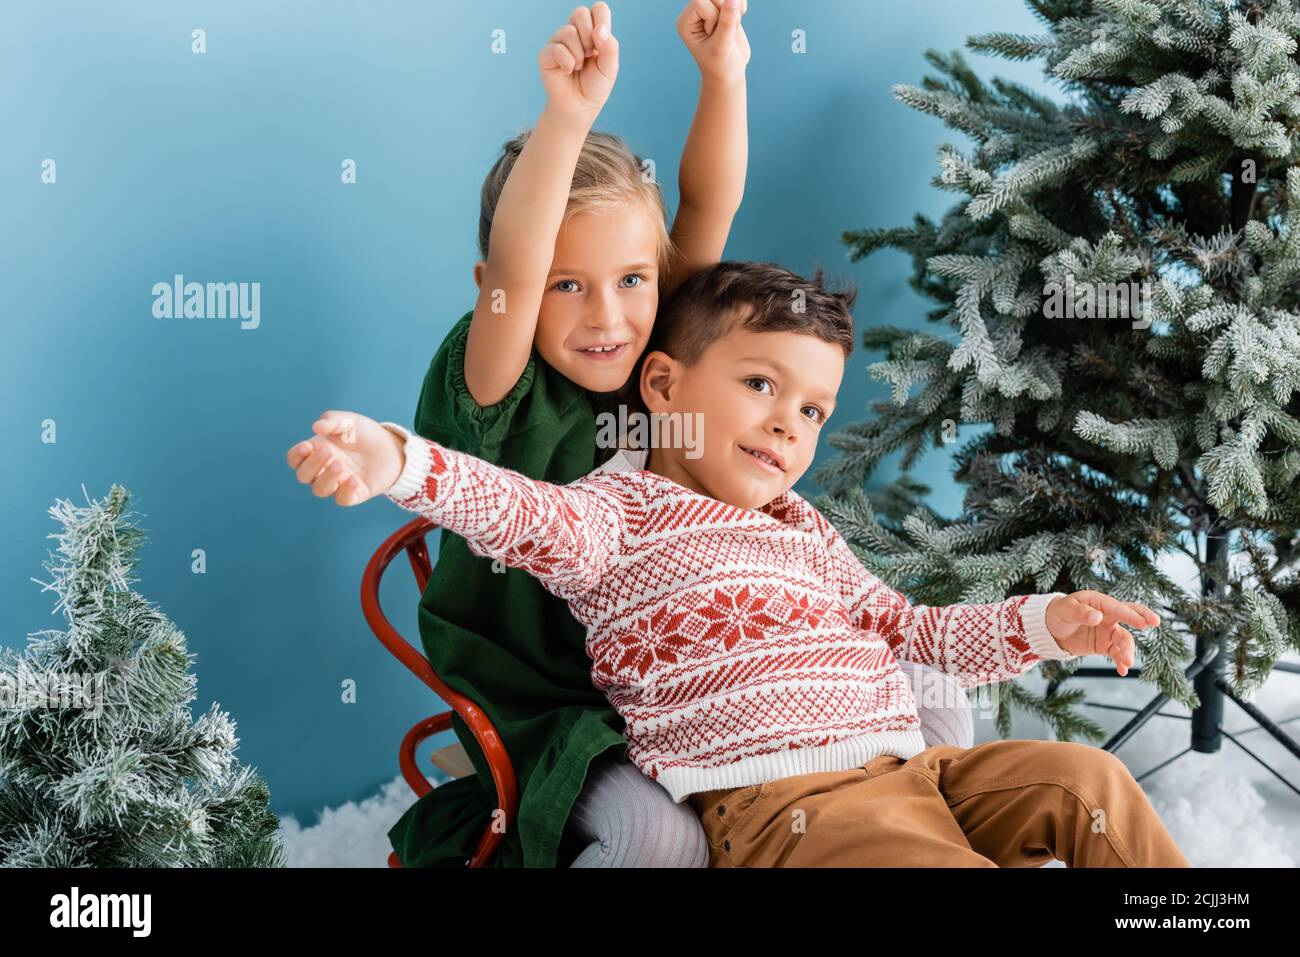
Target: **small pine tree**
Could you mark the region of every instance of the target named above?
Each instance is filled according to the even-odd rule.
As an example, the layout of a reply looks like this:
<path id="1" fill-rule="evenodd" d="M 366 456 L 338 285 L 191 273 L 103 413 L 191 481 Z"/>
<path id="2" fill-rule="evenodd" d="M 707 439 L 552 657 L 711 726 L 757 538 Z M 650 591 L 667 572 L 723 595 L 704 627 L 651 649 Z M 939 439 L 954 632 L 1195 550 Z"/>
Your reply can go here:
<path id="1" fill-rule="evenodd" d="M 0 866 L 17 867 L 279 867 L 285 864 L 266 785 L 253 769 L 237 765 L 235 724 L 217 705 L 195 722 L 189 709 L 197 686 L 184 636 L 155 606 L 129 588 L 135 553 L 144 537 L 125 512 L 130 493 L 115 484 L 106 498 L 81 508 L 59 499 L 49 513 L 63 524 L 58 559 L 44 564 L 54 581 L 42 585 L 58 594 L 69 628 L 31 633 L 25 653 L 0 649 Z"/>
<path id="2" fill-rule="evenodd" d="M 941 145 L 935 186 L 962 195 L 938 224 L 918 214 L 911 227 L 845 232 L 852 260 L 891 245 L 911 254 L 913 288 L 940 304 L 927 318 L 955 330 L 947 334 L 883 327 L 866 330 L 865 346 L 886 354 L 869 372 L 892 387 L 891 400 L 872 403 L 873 418 L 830 437 L 843 455 L 813 476 L 831 493 L 818 501 L 874 572 L 923 604 L 998 601 L 1010 594 L 1094 589 L 1154 607 L 1163 625 L 1137 634 L 1140 679 L 1190 707 L 1198 707 L 1225 674 L 1238 695 L 1252 694 L 1287 647 L 1300 648 L 1300 167 L 1300 70 L 1295 62 L 1300 16 L 1291 0 L 1028 0 L 1047 31 L 1040 37 L 995 33 L 968 39 L 969 49 L 1015 60 L 1038 60 L 1067 93 L 1064 103 L 999 78 L 984 84 L 958 53 L 926 55 L 940 75 L 894 89 L 895 97 L 972 138 L 973 151 Z M 1078 660 L 1043 663 L 1049 689 L 1041 698 L 1009 682 L 996 713 L 999 733 L 1009 736 L 1014 705 L 1036 712 L 1063 739 L 1103 737 L 1102 728 L 1074 709 L 1084 692 L 1067 686 Z M 960 423 L 984 426 L 955 452 L 956 479 L 965 486 L 964 514 L 951 522 L 923 505 L 928 488 L 906 475 L 924 448 L 956 442 Z M 1190 594 L 1169 578 L 1159 559 L 1178 550 L 1201 569 L 1201 594 Z M 862 487 L 882 458 L 901 448 L 903 479 L 869 495 Z M 1184 675 L 1192 643 L 1199 658 L 1217 646 L 1221 653 L 1192 686 Z M 1217 735 L 1212 708 L 1200 731 Z"/>

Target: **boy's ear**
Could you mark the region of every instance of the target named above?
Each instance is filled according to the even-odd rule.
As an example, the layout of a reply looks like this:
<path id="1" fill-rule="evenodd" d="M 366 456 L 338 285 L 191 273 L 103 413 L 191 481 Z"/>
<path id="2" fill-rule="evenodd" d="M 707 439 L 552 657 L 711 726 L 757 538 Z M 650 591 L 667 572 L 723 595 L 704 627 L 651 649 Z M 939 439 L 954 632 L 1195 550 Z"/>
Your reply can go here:
<path id="1" fill-rule="evenodd" d="M 671 391 L 675 384 L 677 369 L 677 362 L 662 351 L 655 350 L 645 354 L 642 360 L 640 380 L 640 389 L 642 400 L 650 412 L 666 411 L 670 403 Z"/>
<path id="2" fill-rule="evenodd" d="M 473 267 L 473 276 L 476 287 L 481 288 L 485 267 L 485 262 L 482 260 L 478 260 Z"/>

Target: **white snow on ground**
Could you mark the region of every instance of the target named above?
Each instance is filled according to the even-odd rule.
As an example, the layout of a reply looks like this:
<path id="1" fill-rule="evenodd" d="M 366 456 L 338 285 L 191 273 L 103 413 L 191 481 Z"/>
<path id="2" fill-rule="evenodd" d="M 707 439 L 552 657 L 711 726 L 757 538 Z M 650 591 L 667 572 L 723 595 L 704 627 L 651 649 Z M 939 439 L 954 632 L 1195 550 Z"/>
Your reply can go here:
<path id="1" fill-rule="evenodd" d="M 385 867 L 392 848 L 387 836 L 388 830 L 415 800 L 414 793 L 400 773 L 376 794 L 359 802 L 351 802 L 319 812 L 316 824 L 304 828 L 293 815 L 282 815 L 278 833 L 286 849 L 289 867 Z"/>

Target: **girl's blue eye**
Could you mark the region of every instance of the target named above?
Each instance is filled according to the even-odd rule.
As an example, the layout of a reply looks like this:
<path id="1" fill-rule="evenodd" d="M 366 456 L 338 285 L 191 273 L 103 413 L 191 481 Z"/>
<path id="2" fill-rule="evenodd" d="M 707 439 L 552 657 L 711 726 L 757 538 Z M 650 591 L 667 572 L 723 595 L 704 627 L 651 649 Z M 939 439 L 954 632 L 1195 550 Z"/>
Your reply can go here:
<path id="1" fill-rule="evenodd" d="M 770 382 L 766 379 L 762 377 L 755 376 L 749 377 L 744 380 L 747 383 L 749 383 L 757 381 L 770 386 Z M 760 390 L 754 390 L 757 391 L 762 391 Z"/>
<path id="2" fill-rule="evenodd" d="M 555 283 L 552 288 L 562 291 L 577 291 L 575 290 L 569 290 L 559 289 L 562 285 L 567 283 L 577 285 L 576 281 L 569 279 L 562 279 Z"/>
<path id="3" fill-rule="evenodd" d="M 819 423 L 825 420 L 825 416 L 822 410 L 816 406 L 810 405 L 803 408 L 808 409 L 814 409 L 818 417 L 814 420 Z"/>
<path id="4" fill-rule="evenodd" d="M 633 279 L 637 281 L 635 285 L 626 286 L 623 288 L 636 288 L 644 281 L 644 277 L 639 274 L 630 274 L 625 276 L 621 282 L 625 281 L 629 279 Z"/>

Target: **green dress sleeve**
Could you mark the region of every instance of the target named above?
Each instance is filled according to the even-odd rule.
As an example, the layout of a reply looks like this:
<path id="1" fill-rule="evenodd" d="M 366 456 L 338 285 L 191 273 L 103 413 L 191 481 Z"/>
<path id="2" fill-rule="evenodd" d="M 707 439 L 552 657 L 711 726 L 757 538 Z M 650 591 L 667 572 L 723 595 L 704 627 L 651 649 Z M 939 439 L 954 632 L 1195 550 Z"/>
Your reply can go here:
<path id="1" fill-rule="evenodd" d="M 492 461 L 507 440 L 511 424 L 520 404 L 532 389 L 537 370 L 536 354 L 531 354 L 521 377 L 502 400 L 490 406 L 479 406 L 466 385 L 464 366 L 467 337 L 473 314 L 471 310 L 460 318 L 452 328 L 431 361 L 423 383 L 414 421 L 414 431 L 424 437 L 460 451 L 466 451 Z"/>

